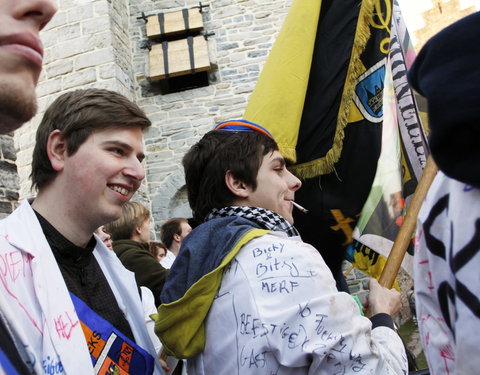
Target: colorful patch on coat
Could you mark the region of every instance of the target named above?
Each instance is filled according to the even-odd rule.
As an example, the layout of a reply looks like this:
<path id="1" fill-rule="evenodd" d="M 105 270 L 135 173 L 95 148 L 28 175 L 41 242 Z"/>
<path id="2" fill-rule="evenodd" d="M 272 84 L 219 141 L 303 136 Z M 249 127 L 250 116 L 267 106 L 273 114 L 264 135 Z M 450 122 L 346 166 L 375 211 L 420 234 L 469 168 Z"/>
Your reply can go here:
<path id="1" fill-rule="evenodd" d="M 70 293 L 86 339 L 95 374 L 104 375 L 144 375 L 153 373 L 154 363 L 153 357 L 146 351 L 120 332 L 110 323 L 95 312 L 84 302 L 73 294 Z"/>

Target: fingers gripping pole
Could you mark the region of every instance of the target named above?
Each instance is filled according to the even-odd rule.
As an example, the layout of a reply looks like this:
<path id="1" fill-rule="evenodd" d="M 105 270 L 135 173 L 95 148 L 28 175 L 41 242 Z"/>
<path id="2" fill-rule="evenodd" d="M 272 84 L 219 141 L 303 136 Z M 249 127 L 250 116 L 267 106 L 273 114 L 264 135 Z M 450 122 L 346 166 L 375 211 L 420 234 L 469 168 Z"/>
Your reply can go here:
<path id="1" fill-rule="evenodd" d="M 388 288 L 392 288 L 411 239 L 416 226 L 417 217 L 421 206 L 438 169 L 430 154 L 427 160 L 427 162 L 421 178 L 418 184 L 411 202 L 405 216 L 404 221 L 398 233 L 386 262 L 385 266 L 379 279 L 379 284 Z"/>

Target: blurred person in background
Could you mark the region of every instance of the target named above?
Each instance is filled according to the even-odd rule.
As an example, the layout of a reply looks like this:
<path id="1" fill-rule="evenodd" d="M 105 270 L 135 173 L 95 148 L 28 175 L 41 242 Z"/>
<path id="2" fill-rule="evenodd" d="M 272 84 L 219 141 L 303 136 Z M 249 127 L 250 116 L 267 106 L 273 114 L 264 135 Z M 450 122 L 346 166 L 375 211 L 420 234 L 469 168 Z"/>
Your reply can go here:
<path id="1" fill-rule="evenodd" d="M 147 287 L 152 291 L 155 301 L 155 306 L 159 306 L 161 302 L 160 297 L 168 272 L 154 257 L 150 251 L 150 242 L 151 238 L 150 223 L 150 211 L 143 204 L 136 202 L 127 202 L 122 208 L 120 217 L 116 220 L 105 225 L 106 230 L 111 234 L 113 242 L 113 249 L 124 266 L 135 274 L 138 285 Z"/>
<path id="2" fill-rule="evenodd" d="M 184 238 L 192 231 L 192 227 L 189 224 L 187 219 L 183 218 L 172 218 L 163 223 L 160 229 L 160 237 L 162 242 L 167 248 L 167 254 L 165 258 L 161 261 L 162 266 L 168 269 L 171 267 L 180 250 L 180 248 Z"/>

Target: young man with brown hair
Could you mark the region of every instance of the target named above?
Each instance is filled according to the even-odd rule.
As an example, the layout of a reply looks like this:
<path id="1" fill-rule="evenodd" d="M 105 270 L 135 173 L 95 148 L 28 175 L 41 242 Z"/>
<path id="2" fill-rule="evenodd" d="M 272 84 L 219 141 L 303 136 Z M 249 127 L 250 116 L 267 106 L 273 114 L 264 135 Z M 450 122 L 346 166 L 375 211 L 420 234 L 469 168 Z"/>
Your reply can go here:
<path id="1" fill-rule="evenodd" d="M 37 130 L 32 166 L 32 185 L 38 189 L 37 198 L 25 200 L 10 216 L 0 222 L 0 235 L 3 241 L 0 251 L 3 267 L 0 291 L 0 304 L 19 344 L 24 346 L 28 355 L 26 363 L 34 373 L 47 373 L 90 374 L 121 369 L 131 374 L 143 374 L 162 373 L 153 345 L 144 324 L 142 304 L 134 276 L 124 268 L 114 253 L 108 250 L 99 237 L 92 235 L 96 228 L 117 218 L 120 214 L 123 206 L 138 189 L 145 174 L 142 164 L 144 157 L 142 131 L 152 125 L 144 113 L 133 103 L 118 93 L 101 89 L 88 89 L 69 92 L 58 97 L 47 110 Z"/>
<path id="2" fill-rule="evenodd" d="M 317 250 L 302 241 L 293 225 L 292 209 L 296 191 L 302 186 L 300 180 L 290 173 L 276 143 L 267 130 L 253 123 L 238 120 L 221 123 L 190 149 L 183 159 L 189 201 L 195 220 L 201 223 L 186 238 L 165 285 L 155 329 L 168 353 L 179 358 L 188 358 L 188 375 L 257 374 L 302 375 L 311 374 L 405 374 L 407 370 L 406 354 L 401 339 L 393 329 L 392 317 L 400 308 L 399 292 L 380 287 L 374 279 L 370 283 L 369 308 L 372 314 L 370 319 L 362 316 L 358 305 L 349 294 L 338 292 L 334 278 Z"/>

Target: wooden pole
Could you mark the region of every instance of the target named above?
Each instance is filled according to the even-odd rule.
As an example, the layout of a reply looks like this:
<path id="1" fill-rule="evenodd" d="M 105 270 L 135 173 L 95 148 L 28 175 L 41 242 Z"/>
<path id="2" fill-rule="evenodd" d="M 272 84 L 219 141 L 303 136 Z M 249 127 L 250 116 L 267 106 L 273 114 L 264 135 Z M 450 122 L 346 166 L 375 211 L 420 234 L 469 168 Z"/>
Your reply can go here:
<path id="1" fill-rule="evenodd" d="M 379 279 L 379 284 L 390 289 L 393 285 L 408 247 L 412 238 L 412 235 L 415 229 L 418 215 L 420 208 L 438 169 L 433 159 L 429 155 L 421 178 L 418 184 L 411 202 L 405 216 L 404 221 L 398 233 Z"/>

